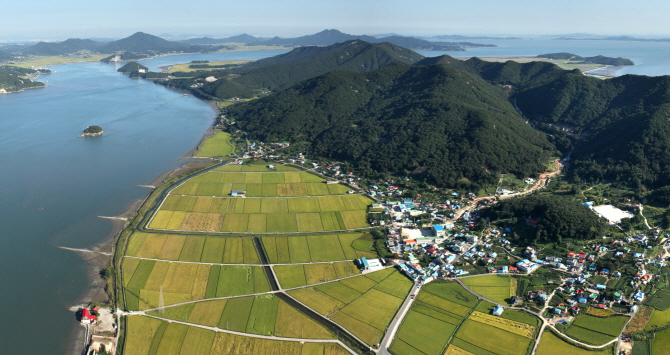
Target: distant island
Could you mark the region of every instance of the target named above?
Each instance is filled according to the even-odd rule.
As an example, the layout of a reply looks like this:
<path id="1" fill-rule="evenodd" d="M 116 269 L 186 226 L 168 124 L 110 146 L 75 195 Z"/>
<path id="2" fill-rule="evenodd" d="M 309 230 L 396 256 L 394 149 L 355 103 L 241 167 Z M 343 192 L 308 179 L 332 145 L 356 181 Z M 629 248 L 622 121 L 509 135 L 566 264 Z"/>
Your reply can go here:
<path id="1" fill-rule="evenodd" d="M 600 55 L 591 57 L 582 57 L 571 53 L 561 52 L 557 53 L 542 54 L 537 56 L 539 58 L 545 58 L 555 60 L 568 60 L 573 62 L 577 62 L 587 64 L 597 64 L 617 66 L 631 66 L 635 63 L 629 59 L 620 57 L 616 58 L 612 57 L 608 57 Z"/>
<path id="2" fill-rule="evenodd" d="M 129 73 L 131 78 L 136 77 L 140 77 L 142 73 L 146 73 L 149 71 L 147 67 L 133 61 L 126 64 L 117 70 L 117 72 L 124 73 Z"/>
<path id="3" fill-rule="evenodd" d="M 95 137 L 100 136 L 103 134 L 103 130 L 100 126 L 94 125 L 92 125 L 87 127 L 79 137 Z"/>

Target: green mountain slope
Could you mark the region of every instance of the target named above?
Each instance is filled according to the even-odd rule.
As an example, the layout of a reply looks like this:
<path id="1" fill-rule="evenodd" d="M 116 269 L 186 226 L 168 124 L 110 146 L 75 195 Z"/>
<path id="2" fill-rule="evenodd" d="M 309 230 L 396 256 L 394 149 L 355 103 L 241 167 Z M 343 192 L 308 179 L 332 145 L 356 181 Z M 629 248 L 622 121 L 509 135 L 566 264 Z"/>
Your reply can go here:
<path id="1" fill-rule="evenodd" d="M 514 100 L 524 115 L 537 128 L 551 134 L 550 138 L 566 155 L 571 152 L 572 165 L 568 173 L 577 181 L 598 182 L 602 180 L 614 181 L 641 191 L 670 184 L 670 93 L 670 76 L 652 77 L 628 75 L 606 80 L 585 76 L 579 70 L 565 71 L 549 63 L 487 63 L 473 58 L 462 64 L 471 71 L 480 75 L 491 83 L 512 85 Z"/>
<path id="2" fill-rule="evenodd" d="M 396 174 L 403 175 L 407 173 L 424 177 L 429 181 L 441 186 L 457 186 L 475 188 L 484 184 L 496 183 L 499 172 L 511 172 L 526 176 L 542 171 L 552 149 L 542 133 L 537 132 L 524 122 L 508 101 L 506 91 L 487 83 L 478 76 L 444 64 L 412 66 L 395 63 L 368 73 L 357 73 L 337 71 L 303 82 L 288 89 L 259 100 L 229 107 L 228 113 L 240 127 L 253 137 L 271 141 L 307 142 L 311 154 L 353 162 L 362 173 L 373 175 Z"/>
<path id="3" fill-rule="evenodd" d="M 205 73 L 194 79 L 176 79 L 161 83 L 170 87 L 188 89 L 198 82 L 204 85 L 192 91 L 198 96 L 210 99 L 226 99 L 232 97 L 249 97 L 257 95 L 259 90 L 269 90 L 273 91 L 285 89 L 299 82 L 328 72 L 337 69 L 359 72 L 374 70 L 395 62 L 411 64 L 421 60 L 422 56 L 410 50 L 389 44 L 371 44 L 359 40 L 355 40 L 326 47 L 303 47 L 297 48 L 288 53 L 246 64 L 232 70 L 222 70 Z M 214 82 L 207 82 L 202 79 L 208 76 L 214 76 L 218 80 Z"/>

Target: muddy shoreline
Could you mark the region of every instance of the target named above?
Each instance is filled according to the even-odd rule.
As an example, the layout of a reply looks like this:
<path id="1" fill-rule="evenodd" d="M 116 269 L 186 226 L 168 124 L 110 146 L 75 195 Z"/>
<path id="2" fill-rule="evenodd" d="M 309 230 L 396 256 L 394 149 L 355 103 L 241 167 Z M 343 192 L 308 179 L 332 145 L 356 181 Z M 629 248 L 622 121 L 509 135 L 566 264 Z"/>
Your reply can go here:
<path id="1" fill-rule="evenodd" d="M 123 220 L 109 220 L 112 224 L 110 231 L 102 241 L 88 248 L 91 252 L 76 252 L 86 263 L 87 274 L 89 283 L 83 294 L 74 301 L 74 305 L 85 305 L 91 302 L 98 302 L 102 303 L 109 302 L 109 298 L 105 290 L 106 284 L 105 280 L 100 276 L 100 272 L 110 264 L 111 256 L 95 252 L 112 253 L 113 245 L 122 231 L 127 226 L 128 222 Z M 175 162 L 184 161 L 179 167 L 161 173 L 147 184 L 154 186 L 160 186 L 167 177 L 177 174 L 208 164 L 210 160 L 205 161 L 200 159 L 194 161 L 190 161 L 200 144 L 214 132 L 214 126 L 219 110 L 215 102 L 206 101 L 214 110 L 217 114 L 212 119 L 212 124 L 204 133 L 196 146 L 176 159 Z M 86 334 L 83 326 L 76 324 L 70 332 L 66 350 L 68 354 L 82 354 Z M 136 216 L 140 208 L 149 196 L 153 190 L 148 189 L 145 196 L 129 203 L 117 217 L 132 218 Z"/>

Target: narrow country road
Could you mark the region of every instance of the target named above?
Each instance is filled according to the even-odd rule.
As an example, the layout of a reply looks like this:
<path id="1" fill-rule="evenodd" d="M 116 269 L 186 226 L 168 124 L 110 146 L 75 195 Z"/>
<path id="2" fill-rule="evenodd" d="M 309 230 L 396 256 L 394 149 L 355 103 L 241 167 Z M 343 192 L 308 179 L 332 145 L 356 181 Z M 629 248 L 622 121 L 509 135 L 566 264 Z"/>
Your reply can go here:
<path id="1" fill-rule="evenodd" d="M 387 329 L 386 333 L 380 344 L 378 354 L 385 355 L 390 355 L 390 352 L 388 350 L 392 342 L 399 327 L 410 308 L 420 289 L 419 284 L 415 282 L 399 310 Z"/>

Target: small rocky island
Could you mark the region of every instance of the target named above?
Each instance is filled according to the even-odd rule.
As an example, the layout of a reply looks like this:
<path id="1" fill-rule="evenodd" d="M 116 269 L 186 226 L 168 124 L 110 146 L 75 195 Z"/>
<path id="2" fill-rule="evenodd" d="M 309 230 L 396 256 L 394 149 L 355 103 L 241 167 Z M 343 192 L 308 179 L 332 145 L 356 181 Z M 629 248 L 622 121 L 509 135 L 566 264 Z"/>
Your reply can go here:
<path id="1" fill-rule="evenodd" d="M 79 137 L 95 137 L 100 136 L 103 134 L 103 130 L 100 126 L 94 125 L 90 126 L 88 126 Z"/>

